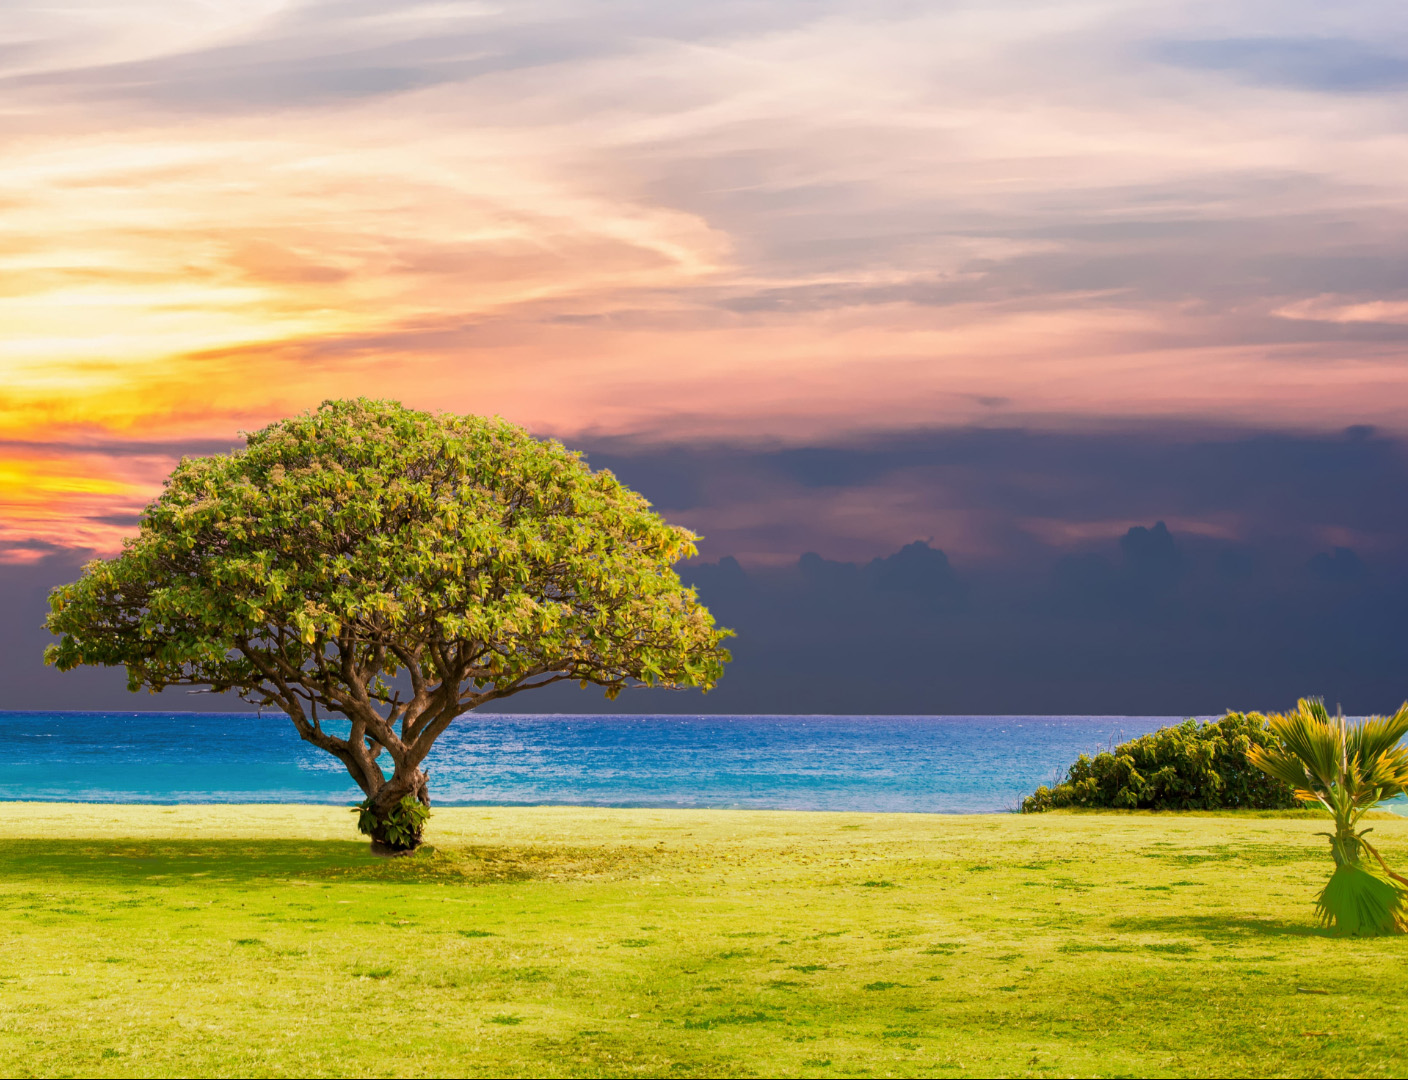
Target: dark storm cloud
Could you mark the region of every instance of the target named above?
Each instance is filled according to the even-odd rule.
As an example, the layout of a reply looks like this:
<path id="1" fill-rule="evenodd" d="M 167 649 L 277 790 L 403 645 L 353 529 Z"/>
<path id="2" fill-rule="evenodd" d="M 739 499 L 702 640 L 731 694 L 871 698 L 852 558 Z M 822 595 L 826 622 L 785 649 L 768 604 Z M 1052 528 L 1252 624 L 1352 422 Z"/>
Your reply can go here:
<path id="1" fill-rule="evenodd" d="M 611 469 L 667 511 L 689 511 L 709 538 L 711 552 L 756 548 L 753 537 L 729 529 L 727 509 L 747 500 L 765 499 L 781 505 L 796 495 L 881 499 L 896 492 L 939 513 L 951 507 L 990 530 L 964 561 L 1001 560 L 1042 541 L 1032 534 L 1033 522 L 1081 525 L 1094 522 L 1169 519 L 1200 522 L 1203 530 L 1278 548 L 1314 546 L 1334 529 L 1378 548 L 1408 548 L 1408 456 L 1402 441 L 1360 426 L 1327 436 L 1270 432 L 1195 430 L 1173 425 L 1148 424 L 1138 431 L 1052 433 L 1016 428 L 945 429 L 888 434 L 831 446 L 775 447 L 633 445 L 624 439 L 587 445 L 589 462 Z M 804 522 L 818 551 L 837 541 L 820 521 Z M 764 519 L 757 529 L 787 532 L 792 522 Z M 874 533 L 875 543 L 899 544 L 907 537 Z"/>
<path id="2" fill-rule="evenodd" d="M 842 559 L 806 552 L 787 565 L 744 567 L 728 555 L 682 569 L 723 623 L 739 630 L 732 669 L 711 697 L 627 695 L 623 708 L 867 712 L 1211 712 L 1226 707 L 1281 707 L 1302 693 L 1320 693 L 1354 710 L 1388 709 L 1408 696 L 1408 498 L 1408 447 L 1362 428 L 1323 438 L 1283 433 L 1148 431 L 1071 435 L 1016 430 L 919 432 L 845 446 L 776 449 L 700 448 L 634 456 L 617 447 L 608 460 L 623 478 L 665 503 L 687 504 L 707 532 L 710 516 L 726 517 L 728 492 L 766 490 L 782 501 L 798 489 L 845 499 L 929 476 L 935 510 L 956 505 L 991 524 L 983 549 L 956 555 L 920 540 L 868 559 Z M 1134 517 L 1144 522 L 1074 542 L 1052 542 L 1022 523 L 1035 519 L 1071 526 Z M 730 533 L 722 544 L 757 549 L 780 529 L 767 523 L 764 536 Z M 825 535 L 825 514 L 812 524 L 818 549 L 848 546 L 851 538 Z M 1221 534 L 1168 525 L 1174 518 L 1223 524 Z M 550 708 L 595 707 L 558 694 Z M 1330 538 L 1353 536 L 1359 548 Z"/>
<path id="3" fill-rule="evenodd" d="M 683 711 L 1208 713 L 1228 706 L 1274 708 L 1315 692 L 1354 711 L 1391 709 L 1408 692 L 1408 445 L 1363 427 L 1328 436 L 1148 427 L 1140 431 L 1067 434 L 1014 429 L 917 431 L 828 446 L 780 447 L 665 445 L 602 440 L 587 449 L 593 467 L 610 467 L 668 514 L 705 532 L 707 558 L 680 568 L 723 624 L 737 630 L 734 664 L 713 694 L 633 692 L 609 707 L 594 692 L 562 691 L 514 700 L 513 709 Z M 128 697 L 120 672 L 57 673 L 41 668 L 46 590 L 78 573 L 83 554 L 26 544 L 12 553 L 35 561 L 0 566 L 0 670 L 14 707 L 221 708 L 230 703 L 181 693 Z M 877 515 L 874 532 L 856 531 L 870 499 L 890 507 L 901 491 L 911 500 L 911 520 L 930 527 L 896 536 L 892 516 Z M 956 543 L 940 535 L 956 513 L 965 526 Z M 733 554 L 770 552 L 770 559 L 743 565 Z M 796 505 L 811 515 L 787 521 Z"/>
<path id="4" fill-rule="evenodd" d="M 127 693 L 125 672 L 120 669 L 80 669 L 63 674 L 43 664 L 43 649 L 53 640 L 42 627 L 48 611 L 48 593 L 53 587 L 76 578 L 90 553 L 52 547 L 37 543 L 0 546 L 0 683 L 4 688 L 6 709 L 151 709 L 182 710 L 220 707 L 211 695 L 189 695 L 181 691 L 155 695 Z M 41 558 L 17 563 L 2 561 L 17 550 L 26 554 L 41 553 Z"/>
<path id="5" fill-rule="evenodd" d="M 1256 564 L 1257 553 L 1179 536 L 1157 521 L 1086 553 L 1058 558 L 1043 574 L 956 571 L 953 586 L 960 603 L 926 601 L 918 589 L 886 594 L 869 582 L 863 565 L 802 559 L 794 568 L 746 571 L 727 560 L 686 571 L 723 622 L 738 629 L 734 665 L 708 704 L 713 709 L 876 712 L 1212 712 L 1229 707 L 1282 708 L 1300 694 L 1319 693 L 1354 710 L 1388 710 L 1408 696 L 1408 632 L 1398 614 L 1408 596 L 1408 564 L 1400 558 L 1368 564 L 1343 547 L 1304 562 Z M 924 545 L 917 549 L 939 565 L 939 553 Z M 652 708 L 642 696 L 631 707 Z"/>

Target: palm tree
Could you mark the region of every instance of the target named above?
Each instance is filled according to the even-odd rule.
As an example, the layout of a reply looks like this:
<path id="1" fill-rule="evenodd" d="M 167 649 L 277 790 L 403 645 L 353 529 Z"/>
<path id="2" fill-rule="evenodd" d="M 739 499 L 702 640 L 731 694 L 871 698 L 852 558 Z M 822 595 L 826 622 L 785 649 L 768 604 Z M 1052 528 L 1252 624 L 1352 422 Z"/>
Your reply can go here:
<path id="1" fill-rule="evenodd" d="M 1335 832 L 1320 834 L 1329 836 L 1336 869 L 1315 904 L 1322 924 L 1352 935 L 1408 931 L 1408 880 L 1390 870 L 1376 849 L 1364 837 L 1371 829 L 1355 830 L 1362 816 L 1380 801 L 1408 791 L 1408 748 L 1398 744 L 1408 730 L 1408 701 L 1391 717 L 1376 716 L 1351 724 L 1341 715 L 1330 717 L 1320 699 L 1301 699 L 1293 712 L 1268 716 L 1268 725 L 1281 744 L 1275 748 L 1250 747 L 1247 758 L 1265 772 L 1291 785 L 1300 800 L 1320 803 L 1334 816 Z M 1375 868 L 1364 859 L 1366 851 L 1379 864 Z"/>

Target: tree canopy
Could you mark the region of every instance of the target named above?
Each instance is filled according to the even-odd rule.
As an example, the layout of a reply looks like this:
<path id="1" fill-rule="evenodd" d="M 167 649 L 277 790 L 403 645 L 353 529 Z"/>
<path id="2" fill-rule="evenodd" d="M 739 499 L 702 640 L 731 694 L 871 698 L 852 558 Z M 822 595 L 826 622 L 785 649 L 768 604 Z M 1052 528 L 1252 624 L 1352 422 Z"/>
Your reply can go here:
<path id="1" fill-rule="evenodd" d="M 694 534 L 667 523 L 609 472 L 592 472 L 579 455 L 500 419 L 414 411 L 393 401 L 336 400 L 247 436 L 244 450 L 181 461 L 119 556 L 86 564 L 80 580 L 53 590 L 47 628 L 61 638 L 45 658 L 63 671 L 85 664 L 126 666 L 130 690 L 184 685 L 236 692 L 248 702 L 284 709 L 303 738 L 335 755 L 377 803 L 425 791 L 419 766 L 436 737 L 459 715 L 489 702 L 567 679 L 604 688 L 608 699 L 633 684 L 710 688 L 729 659 L 722 631 L 671 567 L 696 552 Z M 324 728 L 319 709 L 351 720 L 346 738 Z M 389 782 L 375 759 L 384 747 L 397 766 Z"/>

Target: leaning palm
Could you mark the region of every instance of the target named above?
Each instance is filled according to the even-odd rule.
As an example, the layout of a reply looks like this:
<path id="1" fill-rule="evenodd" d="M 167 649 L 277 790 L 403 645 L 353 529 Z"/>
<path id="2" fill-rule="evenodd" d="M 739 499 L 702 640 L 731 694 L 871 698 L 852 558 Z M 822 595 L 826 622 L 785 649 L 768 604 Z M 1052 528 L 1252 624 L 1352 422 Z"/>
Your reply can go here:
<path id="1" fill-rule="evenodd" d="M 1274 748 L 1250 747 L 1247 757 L 1257 767 L 1292 786 L 1299 800 L 1319 802 L 1334 816 L 1335 832 L 1322 834 L 1329 836 L 1336 869 L 1316 903 L 1321 922 L 1351 934 L 1408 931 L 1408 880 L 1394 873 L 1364 837 L 1369 829 L 1355 830 L 1360 819 L 1374 804 L 1408 791 L 1408 748 L 1398 744 L 1408 730 L 1408 701 L 1391 717 L 1376 716 L 1351 724 L 1342 715 L 1330 717 L 1319 699 L 1300 699 L 1295 711 L 1270 716 L 1267 723 L 1281 745 Z M 1364 852 L 1374 857 L 1377 867 L 1365 863 Z"/>

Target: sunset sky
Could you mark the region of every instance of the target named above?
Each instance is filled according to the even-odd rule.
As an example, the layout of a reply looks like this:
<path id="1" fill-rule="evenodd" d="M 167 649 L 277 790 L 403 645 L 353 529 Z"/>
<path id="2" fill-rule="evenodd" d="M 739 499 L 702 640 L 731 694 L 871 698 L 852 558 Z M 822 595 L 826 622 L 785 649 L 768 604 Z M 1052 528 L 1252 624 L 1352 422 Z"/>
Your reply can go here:
<path id="1" fill-rule="evenodd" d="M 491 3 L 71 1 L 8 4 L 0 14 L 0 558 L 17 570 L 113 552 L 178 456 L 234 446 L 239 433 L 328 398 L 372 393 L 420 407 L 498 414 L 587 449 L 705 537 L 705 559 L 735 558 L 748 573 L 790 566 L 805 552 L 861 564 L 923 538 L 962 572 L 1050 563 L 1163 521 L 1183 541 L 1284 545 L 1295 565 L 1343 547 L 1367 565 L 1397 566 L 1408 390 L 1408 5 L 1386 2 L 1043 2 Z M 1383 486 L 1361 487 L 1332 470 L 1301 488 L 1306 460 L 1369 445 Z M 776 463 L 845 460 L 821 481 Z"/>

